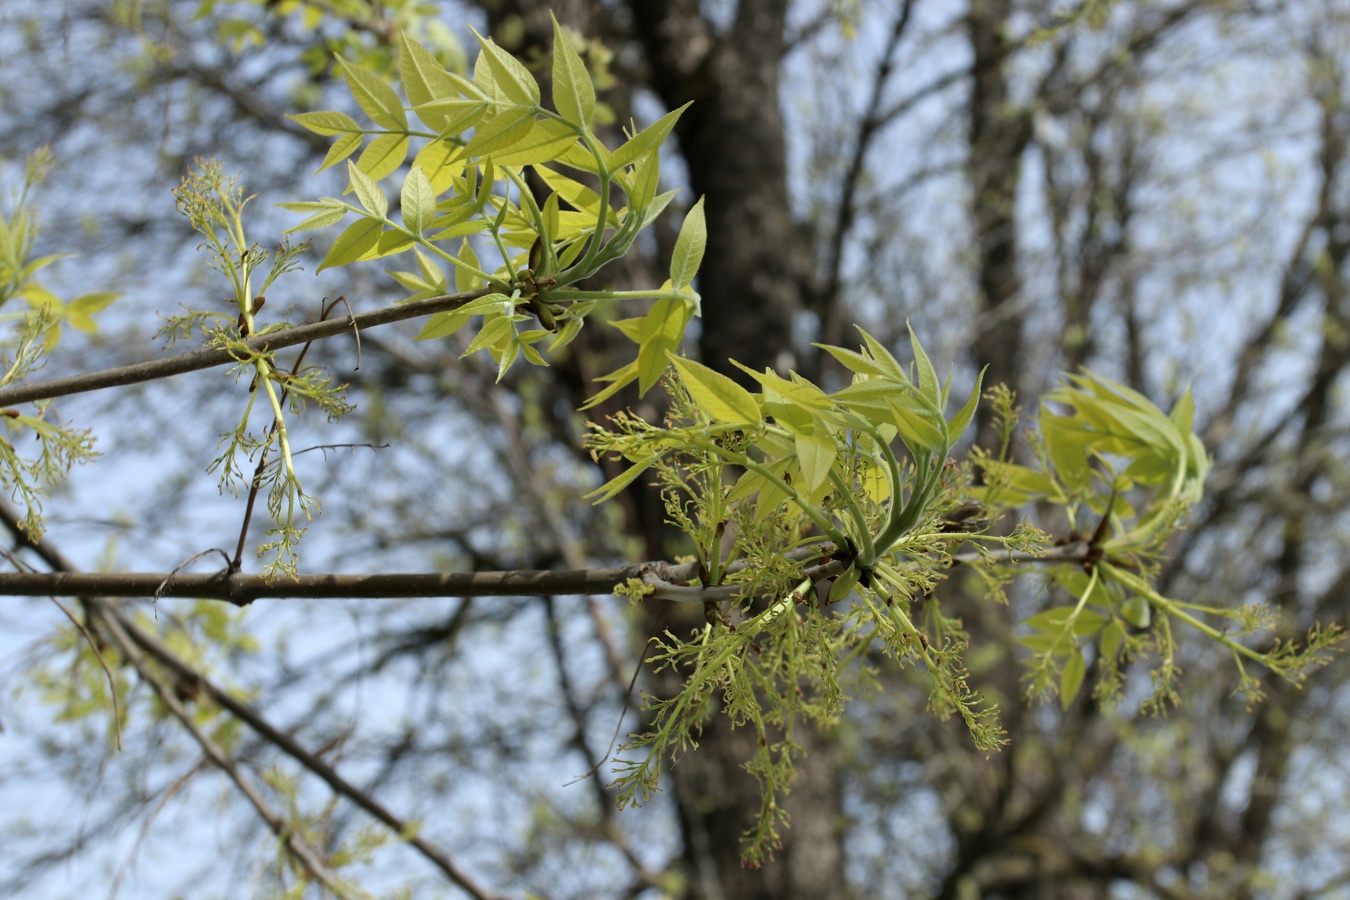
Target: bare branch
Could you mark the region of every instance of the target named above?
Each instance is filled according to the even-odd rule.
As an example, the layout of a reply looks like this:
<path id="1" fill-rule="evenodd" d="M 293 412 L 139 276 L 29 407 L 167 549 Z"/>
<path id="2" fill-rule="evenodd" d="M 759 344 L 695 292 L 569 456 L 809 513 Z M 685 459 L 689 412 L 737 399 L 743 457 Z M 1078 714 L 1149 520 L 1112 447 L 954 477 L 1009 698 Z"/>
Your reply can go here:
<path id="1" fill-rule="evenodd" d="M 0 406 L 4 406 L 150 381 L 237 362 L 236 357 L 226 348 L 208 348 L 150 361 L 47 381 L 0 388 Z M 484 290 L 434 297 L 419 301 L 391 306 L 334 320 L 314 322 L 256 336 L 244 341 L 251 351 L 267 352 L 330 337 L 347 332 L 419 317 L 457 308 L 490 292 Z"/>
<path id="2" fill-rule="evenodd" d="M 148 654 L 180 681 L 188 683 L 249 726 L 256 733 L 323 780 L 335 791 L 400 835 L 453 882 L 477 900 L 491 900 L 495 896 L 480 886 L 440 849 L 415 833 L 411 823 L 398 817 L 365 792 L 344 779 L 322 759 L 304 748 L 297 740 L 276 728 L 263 716 L 178 657 L 154 636 L 147 634 L 102 597 L 91 597 L 86 604 L 92 615 L 104 624 L 121 651 L 203 748 L 209 759 L 229 774 L 276 835 L 285 839 L 308 869 L 329 888 L 332 875 L 298 834 L 269 810 L 225 754 L 200 733 L 173 692 L 156 680 L 152 671 L 144 665 L 143 654 Z M 29 547 L 63 575 L 74 575 L 74 565 L 48 540 L 32 540 L 18 528 L 19 516 L 8 504 L 0 501 L 0 519 L 20 542 Z"/>
<path id="3" fill-rule="evenodd" d="M 335 895 L 341 897 L 349 893 L 312 844 L 280 814 L 271 808 L 252 783 L 245 778 L 238 765 L 202 731 L 173 691 L 159 680 L 146 662 L 144 655 L 128 636 L 117 616 L 109 615 L 107 606 L 90 606 L 98 611 L 100 620 L 120 651 L 133 665 L 142 679 L 149 683 L 162 703 L 191 735 L 207 757 L 231 779 L 275 835 L 284 842 L 291 854 L 314 878 Z"/>
<path id="4" fill-rule="evenodd" d="M 651 587 L 647 600 L 693 603 L 726 602 L 744 594 L 745 585 L 700 586 L 688 584 L 697 578 L 698 564 L 651 561 L 624 566 L 562 570 L 516 570 L 464 573 L 313 574 L 270 581 L 261 575 L 229 574 L 26 572 L 0 573 L 0 596 L 161 597 L 188 597 L 221 600 L 242 606 L 261 598 L 294 599 L 531 596 L 606 594 L 636 578 Z M 1019 551 L 974 551 L 952 556 L 952 565 L 985 562 L 999 564 L 1084 562 L 1089 547 L 1078 541 L 1041 554 Z M 835 559 L 804 568 L 801 577 L 815 581 L 840 575 L 845 566 Z M 832 547 L 826 543 L 808 548 L 804 558 L 826 558 Z M 733 573 L 743 568 L 743 562 L 730 568 Z"/>

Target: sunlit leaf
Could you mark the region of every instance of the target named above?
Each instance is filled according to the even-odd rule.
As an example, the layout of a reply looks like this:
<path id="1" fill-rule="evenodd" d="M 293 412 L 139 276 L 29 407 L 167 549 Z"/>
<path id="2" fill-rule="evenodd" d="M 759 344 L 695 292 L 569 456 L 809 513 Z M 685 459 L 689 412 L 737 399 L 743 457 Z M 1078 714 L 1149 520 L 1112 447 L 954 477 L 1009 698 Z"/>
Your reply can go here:
<path id="1" fill-rule="evenodd" d="M 376 124 L 393 131 L 405 132 L 407 128 L 406 114 L 396 93 L 383 79 L 373 73 L 349 63 L 342 57 L 337 56 L 338 65 L 358 105 Z"/>
<path id="2" fill-rule="evenodd" d="M 348 167 L 351 188 L 355 194 L 362 207 L 373 216 L 380 218 L 386 217 L 388 212 L 388 201 L 383 191 L 372 177 L 363 172 L 357 165 L 349 162 Z"/>
<path id="3" fill-rule="evenodd" d="M 481 35 L 475 29 L 473 33 L 479 42 L 482 55 L 490 69 L 496 85 L 507 99 L 523 106 L 538 107 L 540 96 L 538 84 L 527 68 L 512 56 L 500 48 L 494 41 Z"/>
<path id="4" fill-rule="evenodd" d="M 430 181 L 419 166 L 413 166 L 406 177 L 401 192 L 401 210 L 405 226 L 416 235 L 421 235 L 433 220 L 436 212 L 435 194 Z"/>
<path id="5" fill-rule="evenodd" d="M 322 263 L 317 267 L 316 272 L 327 268 L 345 265 L 361 258 L 378 244 L 382 233 L 382 223 L 376 219 L 362 218 L 349 226 L 340 234 Z"/>
<path id="6" fill-rule="evenodd" d="M 706 247 L 707 235 L 702 196 L 687 213 L 677 239 L 671 261 L 670 272 L 671 285 L 676 289 L 682 289 L 689 286 L 698 270 Z"/>
<path id="7" fill-rule="evenodd" d="M 701 364 L 667 352 L 667 356 L 679 372 L 681 380 L 693 399 L 714 422 L 729 424 L 757 424 L 762 421 L 762 413 L 753 395 L 732 379 Z"/>
<path id="8" fill-rule="evenodd" d="M 554 105 L 558 113 L 568 120 L 584 127 L 588 127 L 594 114 L 595 102 L 595 89 L 588 72 L 572 42 L 554 17 L 553 22 L 554 37 L 553 52 L 552 86 Z"/>
<path id="9" fill-rule="evenodd" d="M 292 114 L 287 116 L 311 132 L 326 136 L 355 132 L 359 132 L 362 128 L 357 122 L 345 113 L 333 111 L 316 111 L 297 114 Z"/>

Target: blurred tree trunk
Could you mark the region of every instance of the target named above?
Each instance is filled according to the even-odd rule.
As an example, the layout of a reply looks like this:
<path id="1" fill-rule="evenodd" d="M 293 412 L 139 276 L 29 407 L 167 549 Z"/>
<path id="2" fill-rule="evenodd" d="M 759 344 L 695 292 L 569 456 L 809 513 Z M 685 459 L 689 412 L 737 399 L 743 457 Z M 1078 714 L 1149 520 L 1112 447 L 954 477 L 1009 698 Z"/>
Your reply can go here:
<path id="1" fill-rule="evenodd" d="M 788 0 L 741 0 L 729 30 L 720 34 L 701 16 L 697 0 L 630 0 L 629 6 L 654 86 L 668 109 L 692 100 L 676 131 L 695 196 L 704 195 L 710 239 L 697 282 L 703 298 L 701 355 L 706 364 L 735 377 L 745 378 L 727 363 L 731 357 L 756 370 L 792 367 L 793 319 L 805 305 L 814 253 L 792 217 L 787 179 L 786 127 L 778 96 Z M 699 896 L 732 900 L 836 897 L 844 881 L 838 746 L 809 727 L 796 732 L 802 751 L 798 779 L 787 802 L 792 828 L 781 833 L 783 845 L 775 861 L 756 871 L 740 863 L 741 836 L 752 823 L 761 803 L 759 785 L 741 767 L 756 751 L 750 729 L 732 730 L 726 718 L 715 714 L 704 731 L 698 752 L 687 756 L 672 770 L 687 860 Z M 661 691 L 675 691 L 679 681 L 663 672 Z M 703 624 L 680 609 L 682 629 Z"/>

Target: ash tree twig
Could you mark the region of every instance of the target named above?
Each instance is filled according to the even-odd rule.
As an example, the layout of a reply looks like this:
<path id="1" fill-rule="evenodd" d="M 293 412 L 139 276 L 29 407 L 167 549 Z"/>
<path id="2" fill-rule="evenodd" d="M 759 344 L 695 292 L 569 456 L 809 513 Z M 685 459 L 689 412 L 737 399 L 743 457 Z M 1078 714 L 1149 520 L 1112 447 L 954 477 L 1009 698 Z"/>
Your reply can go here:
<path id="1" fill-rule="evenodd" d="M 465 573 L 311 574 L 285 579 L 225 572 L 206 574 L 47 572 L 0 572 L 0 596 L 157 597 L 186 597 L 221 600 L 243 607 L 260 598 L 286 599 L 484 597 L 504 597 L 607 594 L 635 579 L 649 586 L 644 600 L 700 603 L 730 601 L 745 591 L 745 585 L 702 586 L 688 583 L 697 578 L 698 564 L 652 561 L 622 566 L 564 570 L 513 570 Z M 1080 541 L 1040 554 L 1008 550 L 952 555 L 953 565 L 980 562 L 1003 564 L 1084 562 L 1089 548 Z M 844 567 L 836 560 L 805 568 L 804 575 L 815 580 L 833 577 Z M 829 545 L 816 545 L 812 555 L 828 552 Z"/>
<path id="2" fill-rule="evenodd" d="M 208 348 L 114 368 L 55 379 L 0 388 L 0 407 L 145 382 L 239 362 L 228 348 Z M 444 295 L 382 308 L 338 319 L 309 323 L 250 337 L 244 342 L 252 351 L 265 352 L 320 340 L 340 334 L 456 309 L 490 292 L 483 290 Z"/>
<path id="3" fill-rule="evenodd" d="M 412 823 L 398 817 L 368 794 L 344 779 L 335 769 L 194 667 L 183 661 L 159 640 L 141 629 L 102 597 L 90 597 L 86 602 L 92 616 L 102 622 L 119 649 L 200 745 L 208 758 L 231 777 L 276 835 L 284 840 L 314 877 L 340 897 L 345 893 L 333 885 L 336 877 L 319 858 L 317 852 L 268 806 L 225 753 L 200 732 L 169 686 L 162 684 L 145 664 L 146 654 L 180 681 L 188 683 L 250 727 L 257 734 L 324 781 L 333 790 L 390 828 L 475 900 L 493 900 L 494 895 L 479 885 L 439 848 L 416 833 Z M 60 550 L 45 539 L 33 540 L 18 528 L 18 514 L 6 503 L 0 500 L 0 520 L 16 538 L 62 574 L 80 574 Z"/>

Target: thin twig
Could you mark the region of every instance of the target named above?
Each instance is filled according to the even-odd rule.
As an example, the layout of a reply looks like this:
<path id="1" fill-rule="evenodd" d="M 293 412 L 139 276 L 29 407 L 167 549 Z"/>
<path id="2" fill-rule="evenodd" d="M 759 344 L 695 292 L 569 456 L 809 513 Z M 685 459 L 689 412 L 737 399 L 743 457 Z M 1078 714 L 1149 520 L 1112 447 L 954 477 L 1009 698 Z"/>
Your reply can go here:
<path id="1" fill-rule="evenodd" d="M 410 823 L 394 815 L 372 797 L 349 783 L 322 759 L 308 751 L 289 735 L 280 731 L 261 715 L 179 658 L 156 638 L 146 633 L 99 597 L 88 600 L 88 608 L 107 625 L 123 652 L 162 696 L 161 685 L 148 675 L 138 660 L 143 650 L 181 681 L 189 682 L 222 708 L 228 711 L 269 742 L 323 780 L 337 793 L 345 797 L 400 835 L 452 881 L 477 900 L 492 900 L 493 895 L 478 885 L 452 862 L 442 850 L 416 834 Z M 73 564 L 50 542 L 44 539 L 34 540 L 18 529 L 19 515 L 6 503 L 0 500 L 0 519 L 22 544 L 30 548 L 55 569 L 63 570 L 62 574 L 75 574 Z M 289 839 L 289 834 L 281 834 L 269 819 L 268 823 L 278 835 Z M 129 650 L 121 646 L 124 640 L 132 643 Z M 199 742 L 206 738 L 193 731 Z M 248 794 L 246 782 L 239 785 Z M 214 763 L 217 757 L 207 753 Z"/>
<path id="2" fill-rule="evenodd" d="M 246 779 L 236 763 L 201 730 L 173 691 L 159 680 L 146 662 L 144 655 L 123 627 L 123 621 L 104 604 L 91 605 L 121 653 L 134 667 L 142 679 L 152 687 L 161 702 L 190 734 L 210 761 L 230 778 L 277 838 L 284 843 L 294 858 L 318 881 L 336 896 L 346 896 L 349 892 L 307 839 L 269 805 L 254 786 Z"/>
<path id="3" fill-rule="evenodd" d="M 234 557 L 228 561 L 228 571 L 235 573 L 242 570 L 242 559 L 258 495 L 261 488 L 268 461 L 269 442 L 260 450 L 258 463 L 251 482 Z M 294 362 L 288 379 L 281 392 L 278 407 L 283 409 L 289 397 L 290 381 L 300 375 L 305 357 L 313 344 L 311 340 L 304 343 Z M 329 314 L 340 303 L 347 304 L 345 296 L 338 298 L 330 304 L 321 306 L 320 322 L 327 321 Z M 360 361 L 360 339 L 354 315 L 351 315 L 351 324 L 357 347 L 357 369 Z M 268 434 L 275 434 L 281 421 L 275 417 Z"/>
<path id="4" fill-rule="evenodd" d="M 260 714 L 181 660 L 160 641 L 136 626 L 116 611 L 105 606 L 101 611 L 116 618 L 119 625 L 135 644 L 180 678 L 189 679 L 216 703 L 237 717 L 263 738 L 294 759 L 325 782 L 337 793 L 347 798 L 402 837 L 438 868 L 454 883 L 478 900 L 489 900 L 494 895 L 478 885 L 437 847 L 416 834 L 411 823 L 396 816 L 376 800 L 346 780 L 324 760 L 307 750 L 289 735 L 279 730 Z"/>

